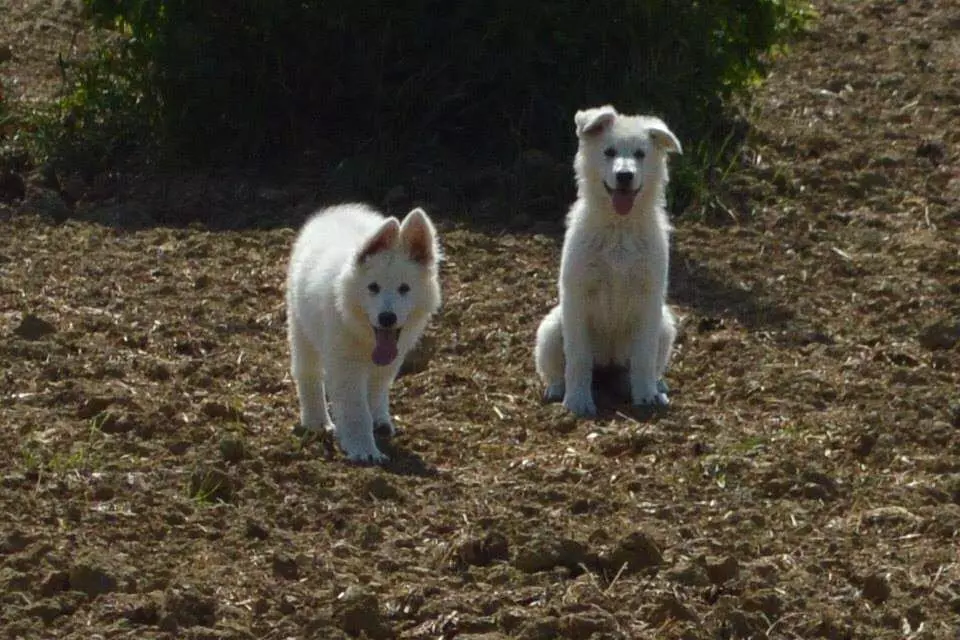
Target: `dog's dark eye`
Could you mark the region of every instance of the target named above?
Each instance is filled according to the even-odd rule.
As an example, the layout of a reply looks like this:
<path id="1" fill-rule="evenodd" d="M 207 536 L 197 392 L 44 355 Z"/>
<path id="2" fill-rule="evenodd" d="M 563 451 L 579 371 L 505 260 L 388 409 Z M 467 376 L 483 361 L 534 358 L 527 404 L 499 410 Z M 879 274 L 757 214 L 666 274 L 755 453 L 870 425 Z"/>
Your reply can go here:
<path id="1" fill-rule="evenodd" d="M 616 156 L 616 151 L 613 147 L 609 147 L 604 150 L 604 155 L 608 158 L 612 158 Z"/>
<path id="2" fill-rule="evenodd" d="M 368 291 L 372 294 L 378 294 L 380 291 L 380 286 L 376 283 L 375 282 L 368 285 Z"/>
<path id="3" fill-rule="evenodd" d="M 398 291 L 400 295 L 404 295 L 408 293 L 410 291 L 410 287 L 407 283 L 403 283 L 398 287 Z"/>
<path id="4" fill-rule="evenodd" d="M 642 160 L 645 156 L 645 152 L 641 149 L 639 149 L 634 152 L 634 157 L 638 160 Z"/>

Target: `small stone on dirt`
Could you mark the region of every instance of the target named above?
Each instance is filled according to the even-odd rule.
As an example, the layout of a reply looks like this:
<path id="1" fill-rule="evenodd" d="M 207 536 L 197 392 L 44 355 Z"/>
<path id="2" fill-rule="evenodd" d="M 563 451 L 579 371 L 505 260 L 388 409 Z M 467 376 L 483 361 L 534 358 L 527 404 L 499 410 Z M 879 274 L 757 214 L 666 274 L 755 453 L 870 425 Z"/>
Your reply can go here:
<path id="1" fill-rule="evenodd" d="M 31 341 L 35 341 L 57 332 L 56 327 L 49 322 L 31 313 L 25 314 L 20 323 L 14 330 L 14 334 L 25 340 Z"/>

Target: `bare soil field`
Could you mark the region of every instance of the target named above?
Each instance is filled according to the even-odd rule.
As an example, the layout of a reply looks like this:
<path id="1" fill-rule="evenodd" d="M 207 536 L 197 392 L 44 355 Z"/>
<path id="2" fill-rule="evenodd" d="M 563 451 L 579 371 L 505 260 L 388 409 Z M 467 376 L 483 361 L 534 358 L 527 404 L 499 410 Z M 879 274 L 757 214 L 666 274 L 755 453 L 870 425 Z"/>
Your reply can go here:
<path id="1" fill-rule="evenodd" d="M 677 219 L 670 297 L 684 321 L 669 379 L 673 402 L 666 414 L 645 419 L 610 399 L 598 420 L 574 420 L 557 405 L 542 405 L 532 360 L 534 329 L 555 298 L 564 207 L 550 224 L 502 226 L 472 222 L 470 209 L 442 221 L 444 309 L 429 329 L 423 363 L 396 384 L 394 410 L 401 434 L 384 446 L 393 458 L 384 468 L 348 465 L 329 442 L 298 440 L 296 396 L 288 371 L 282 279 L 294 228 L 225 231 L 145 225 L 135 231 L 101 222 L 117 202 L 91 200 L 99 219 L 28 178 L 26 198 L 0 205 L 0 638 L 453 638 L 494 639 L 959 638 L 960 625 L 960 5 L 946 0 L 816 0 L 820 18 L 755 94 L 749 143 L 723 185 L 721 213 Z M 9 94 L 43 97 L 56 83 L 56 53 L 70 46 L 78 19 L 71 3 L 17 2 L 0 10 L 0 45 L 9 45 L 14 58 L 0 67 Z M 244 201 L 303 216 L 308 190 L 258 193 Z"/>

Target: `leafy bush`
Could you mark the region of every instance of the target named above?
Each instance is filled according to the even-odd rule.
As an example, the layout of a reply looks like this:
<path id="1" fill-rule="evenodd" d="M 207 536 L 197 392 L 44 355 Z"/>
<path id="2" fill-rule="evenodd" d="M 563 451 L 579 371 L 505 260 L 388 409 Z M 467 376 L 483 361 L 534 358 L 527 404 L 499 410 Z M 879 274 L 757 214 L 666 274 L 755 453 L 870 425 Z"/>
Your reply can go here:
<path id="1" fill-rule="evenodd" d="M 70 108 L 85 106 L 103 114 L 124 110 L 167 147 L 192 158 L 207 159 L 213 149 L 233 158 L 254 159 L 317 144 L 335 158 L 368 151 L 382 157 L 411 157 L 423 148 L 442 149 L 452 158 L 512 158 L 529 147 L 566 157 L 573 143 L 572 114 L 579 107 L 613 102 L 620 110 L 660 113 L 684 140 L 708 140 L 709 154 L 722 145 L 727 132 L 716 133 L 725 102 L 749 88 L 763 73 L 766 56 L 802 26 L 807 10 L 800 0 L 619 0 L 600 4 L 575 1 L 518 3 L 508 0 L 410 0 L 390 4 L 373 0 L 85 0 L 93 18 L 126 36 L 116 58 L 102 54 L 91 72 L 89 64 L 79 77 Z M 119 75 L 111 87 L 125 96 L 111 99 L 104 77 Z"/>

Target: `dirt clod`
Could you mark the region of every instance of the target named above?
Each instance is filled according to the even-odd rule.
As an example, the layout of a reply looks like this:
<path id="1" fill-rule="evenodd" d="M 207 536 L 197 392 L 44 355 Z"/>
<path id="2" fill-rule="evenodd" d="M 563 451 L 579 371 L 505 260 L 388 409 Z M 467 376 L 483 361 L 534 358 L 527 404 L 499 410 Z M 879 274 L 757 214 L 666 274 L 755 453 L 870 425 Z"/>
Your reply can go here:
<path id="1" fill-rule="evenodd" d="M 377 500 L 388 500 L 395 501 L 399 500 L 401 496 L 399 491 L 394 483 L 386 477 L 382 475 L 377 475 L 368 479 L 365 484 L 363 489 L 365 494 Z"/>
<path id="2" fill-rule="evenodd" d="M 105 569 L 93 563 L 85 562 L 74 565 L 70 568 L 67 581 L 71 590 L 85 593 L 88 597 L 93 598 L 100 594 L 109 593 L 116 590 L 118 585 L 117 578 Z"/>
<path id="3" fill-rule="evenodd" d="M 171 588 L 164 593 L 158 625 L 161 629 L 171 632 L 175 632 L 179 629 L 197 626 L 212 627 L 216 624 L 218 609 L 217 601 L 212 597 L 203 593 L 192 587 Z"/>
<path id="4" fill-rule="evenodd" d="M 339 594 L 334 605 L 334 618 L 342 631 L 353 637 L 358 637 L 362 634 L 371 639 L 391 638 L 393 635 L 382 619 L 378 599 L 376 595 L 361 586 L 351 586 Z"/>
<path id="5" fill-rule="evenodd" d="M 68 590 L 70 587 L 70 573 L 65 571 L 50 571 L 44 578 L 40 585 L 40 593 L 45 597 L 51 597 L 58 593 Z"/>
<path id="6" fill-rule="evenodd" d="M 663 562 L 663 556 L 659 545 L 652 535 L 644 531 L 635 531 L 622 538 L 607 554 L 601 554 L 601 561 L 611 576 L 617 573 L 630 574 L 653 568 L 659 567 Z"/>
<path id="7" fill-rule="evenodd" d="M 592 637 L 596 634 L 605 634 L 615 632 L 619 626 L 615 617 L 606 611 L 600 610 L 566 615 L 560 618 L 558 624 L 558 630 L 561 637 L 574 639 Z"/>
<path id="8" fill-rule="evenodd" d="M 890 598 L 892 590 L 888 577 L 881 574 L 871 574 L 862 578 L 862 585 L 861 589 L 863 597 L 877 604 L 881 604 Z"/>
<path id="9" fill-rule="evenodd" d="M 458 545 L 457 550 L 457 556 L 463 564 L 475 566 L 487 566 L 496 561 L 505 561 L 509 559 L 509 546 L 507 538 L 501 533 L 495 531 L 478 538 L 469 538 Z"/>
<path id="10" fill-rule="evenodd" d="M 921 345 L 925 348 L 931 350 L 945 350 L 950 349 L 960 341 L 960 321 L 952 320 L 940 320 L 924 327 L 919 334 L 918 339 Z"/>
<path id="11" fill-rule="evenodd" d="M 57 328 L 51 323 L 31 313 L 27 313 L 23 317 L 21 321 L 14 330 L 14 334 L 25 340 L 32 341 L 36 341 L 57 332 Z"/>
<path id="12" fill-rule="evenodd" d="M 512 563 L 518 570 L 528 573 L 532 573 L 549 570 L 555 567 L 565 567 L 571 569 L 575 569 L 588 558 L 587 549 L 583 544 L 571 539 L 560 539 L 545 536 L 535 538 L 521 545 Z"/>
<path id="13" fill-rule="evenodd" d="M 274 555 L 272 562 L 274 576 L 275 575 L 287 580 L 297 580 L 299 577 L 299 569 L 298 564 L 295 558 L 283 552 L 279 552 Z"/>
<path id="14" fill-rule="evenodd" d="M 247 520 L 246 525 L 245 534 L 248 538 L 260 540 L 266 540 L 269 536 L 269 530 L 265 524 L 251 518 Z"/>
<path id="15" fill-rule="evenodd" d="M 736 579 L 740 573 L 740 566 L 738 561 L 733 556 L 727 556 L 719 559 L 708 559 L 706 563 L 706 571 L 711 582 L 718 585 Z"/>
<path id="16" fill-rule="evenodd" d="M 705 586 L 711 583 L 703 564 L 693 561 L 682 561 L 664 571 L 664 577 L 673 582 L 687 586 Z"/>

